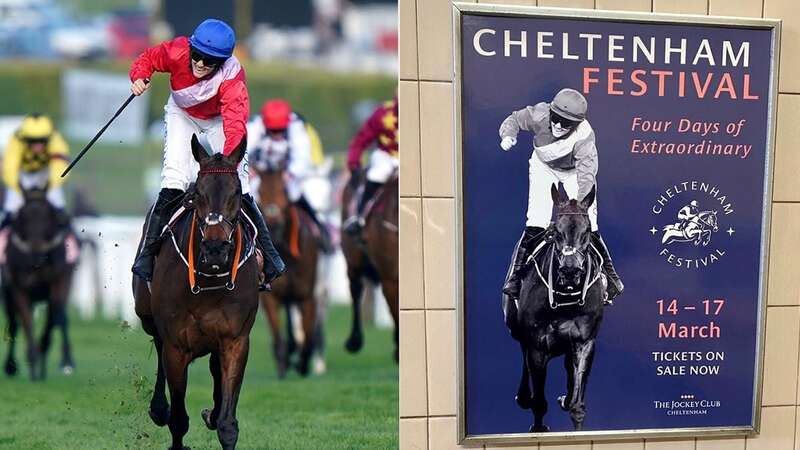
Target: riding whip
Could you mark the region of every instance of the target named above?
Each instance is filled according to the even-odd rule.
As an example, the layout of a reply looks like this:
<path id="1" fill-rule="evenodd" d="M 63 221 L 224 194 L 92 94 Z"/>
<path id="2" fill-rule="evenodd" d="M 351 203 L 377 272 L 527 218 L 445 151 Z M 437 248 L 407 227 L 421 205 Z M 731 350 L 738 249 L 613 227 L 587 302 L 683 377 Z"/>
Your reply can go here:
<path id="1" fill-rule="evenodd" d="M 110 125 L 122 112 L 127 106 L 137 95 L 132 93 L 104 126 L 99 131 L 82 150 L 63 172 L 60 177 L 64 178 L 67 174 L 77 163 L 98 139 Z M 145 84 L 149 84 L 150 80 L 148 79 L 144 79 Z"/>

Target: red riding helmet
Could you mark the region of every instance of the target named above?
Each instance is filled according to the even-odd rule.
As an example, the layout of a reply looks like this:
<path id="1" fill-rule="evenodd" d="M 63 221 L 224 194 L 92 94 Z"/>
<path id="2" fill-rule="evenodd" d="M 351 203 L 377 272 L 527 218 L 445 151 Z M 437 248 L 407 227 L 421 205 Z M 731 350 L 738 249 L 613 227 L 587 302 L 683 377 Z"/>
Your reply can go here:
<path id="1" fill-rule="evenodd" d="M 291 108 L 288 102 L 282 99 L 275 99 L 273 100 L 268 100 L 263 106 L 261 110 L 261 115 L 264 125 L 267 130 L 284 130 L 289 126 L 291 112 Z"/>

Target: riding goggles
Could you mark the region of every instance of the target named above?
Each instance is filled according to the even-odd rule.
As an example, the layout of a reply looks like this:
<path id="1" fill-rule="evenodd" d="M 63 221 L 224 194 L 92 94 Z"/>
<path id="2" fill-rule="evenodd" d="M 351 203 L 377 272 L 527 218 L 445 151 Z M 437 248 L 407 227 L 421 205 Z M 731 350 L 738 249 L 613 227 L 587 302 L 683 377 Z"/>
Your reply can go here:
<path id="1" fill-rule="evenodd" d="M 225 58 L 221 58 L 208 55 L 200 51 L 193 47 L 190 47 L 190 56 L 193 61 L 198 62 L 202 61 L 205 66 L 212 67 L 217 67 L 225 62 Z"/>
<path id="2" fill-rule="evenodd" d="M 39 138 L 23 138 L 24 143 L 29 146 L 37 144 L 42 144 L 46 145 L 49 141 L 49 137 L 43 137 Z"/>
<path id="3" fill-rule="evenodd" d="M 577 121 L 566 118 L 556 113 L 551 110 L 550 113 L 550 121 L 554 123 L 558 124 L 563 128 L 567 129 L 571 129 L 579 125 L 581 121 Z"/>

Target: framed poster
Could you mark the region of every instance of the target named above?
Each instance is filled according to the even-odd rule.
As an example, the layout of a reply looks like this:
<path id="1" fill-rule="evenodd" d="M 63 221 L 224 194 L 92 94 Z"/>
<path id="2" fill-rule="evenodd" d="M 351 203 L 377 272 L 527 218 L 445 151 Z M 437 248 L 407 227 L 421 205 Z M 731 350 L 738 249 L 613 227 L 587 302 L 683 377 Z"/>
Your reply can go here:
<path id="1" fill-rule="evenodd" d="M 777 82 L 780 21 L 772 20 L 534 8 L 458 3 L 454 5 L 456 92 L 459 366 L 459 441 L 473 443 L 758 433 Z"/>

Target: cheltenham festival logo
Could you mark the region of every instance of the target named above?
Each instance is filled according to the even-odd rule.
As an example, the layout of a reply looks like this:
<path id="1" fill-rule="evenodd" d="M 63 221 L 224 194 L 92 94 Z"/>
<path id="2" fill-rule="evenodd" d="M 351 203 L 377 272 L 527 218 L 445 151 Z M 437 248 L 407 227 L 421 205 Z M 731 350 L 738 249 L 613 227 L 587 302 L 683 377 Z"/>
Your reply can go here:
<path id="1" fill-rule="evenodd" d="M 699 269 L 713 264 L 726 254 L 721 245 L 720 230 L 725 238 L 731 239 L 736 231 L 731 225 L 723 230 L 720 220 L 734 213 L 734 208 L 728 196 L 722 193 L 718 186 L 699 181 L 684 181 L 665 189 L 654 203 L 651 210 L 653 214 L 662 219 L 651 227 L 649 231 L 653 237 L 660 240 L 660 255 L 664 257 L 666 262 L 678 268 Z"/>

